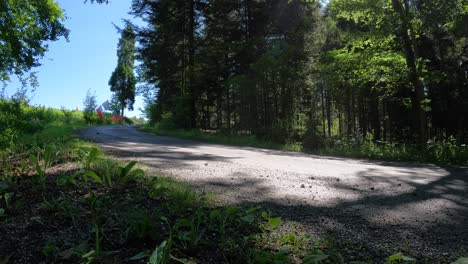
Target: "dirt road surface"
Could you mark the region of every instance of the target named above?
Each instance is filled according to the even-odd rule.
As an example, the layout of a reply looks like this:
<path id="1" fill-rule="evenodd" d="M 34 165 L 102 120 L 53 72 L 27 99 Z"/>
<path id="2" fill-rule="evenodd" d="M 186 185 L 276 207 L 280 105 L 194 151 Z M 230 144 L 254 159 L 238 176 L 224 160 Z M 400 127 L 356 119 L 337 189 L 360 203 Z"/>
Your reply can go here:
<path id="1" fill-rule="evenodd" d="M 445 168 L 429 165 L 384 162 L 328 157 L 254 148 L 225 146 L 159 136 L 141 132 L 130 126 L 104 126 L 79 131 L 80 136 L 97 143 L 103 150 L 125 160 L 136 160 L 146 165 L 151 172 L 173 177 L 190 184 L 200 191 L 217 193 L 221 202 L 227 204 L 249 205 L 257 204 L 276 212 L 291 225 L 307 234 L 321 238 L 333 238 L 348 261 L 355 259 L 366 260 L 366 256 L 381 258 L 400 251 L 417 259 L 422 263 L 446 263 L 459 257 L 468 256 L 468 168 L 451 167 Z"/>

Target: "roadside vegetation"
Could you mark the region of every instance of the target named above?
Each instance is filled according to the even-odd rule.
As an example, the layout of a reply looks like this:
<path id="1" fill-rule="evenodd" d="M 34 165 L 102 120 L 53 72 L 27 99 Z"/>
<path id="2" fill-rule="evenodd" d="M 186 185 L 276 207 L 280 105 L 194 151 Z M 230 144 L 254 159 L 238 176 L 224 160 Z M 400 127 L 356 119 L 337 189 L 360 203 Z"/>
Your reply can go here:
<path id="1" fill-rule="evenodd" d="M 82 112 L 29 106 L 25 103 L 2 100 L 1 123 L 9 134 L 3 133 L 2 148 L 0 152 L 0 263 L 66 262 L 71 263 L 327 263 L 373 263 L 369 262 L 354 262 L 344 258 L 331 240 L 321 240 L 297 232 L 290 224 L 286 224 L 273 212 L 257 207 L 218 206 L 213 195 L 194 192 L 188 185 L 163 177 L 147 175 L 138 166 L 135 161 L 124 163 L 109 158 L 91 144 L 78 139 L 71 134 L 73 130 L 87 126 Z M 391 263 L 401 263 L 414 260 L 399 253 L 392 256 L 379 259 Z"/>
<path id="2" fill-rule="evenodd" d="M 437 142 L 430 142 L 422 149 L 420 145 L 415 144 L 378 141 L 374 140 L 370 135 L 364 138 L 345 138 L 339 137 L 327 138 L 323 138 L 319 136 L 312 136 L 306 137 L 302 140 L 287 140 L 282 143 L 271 139 L 263 138 L 253 135 L 238 133 L 231 133 L 215 130 L 187 129 L 178 129 L 174 124 L 170 114 L 164 117 L 161 121 L 154 124 L 148 123 L 140 128 L 143 131 L 165 136 L 171 136 L 188 139 L 205 141 L 211 143 L 272 149 L 342 157 L 361 158 L 376 160 L 391 161 L 417 162 L 432 163 L 444 165 L 468 165 L 468 146 L 465 144 L 459 144 L 453 137 Z"/>
<path id="3" fill-rule="evenodd" d="M 338 263 L 343 261 L 339 253 L 327 242 L 316 241 L 290 232 L 276 233 L 281 224 L 281 218 L 259 208 L 219 207 L 212 202 L 212 195 L 195 193 L 188 186 L 164 177 L 147 177 L 135 162 L 123 163 L 110 159 L 89 143 L 79 140 L 71 134 L 73 130 L 87 126 L 82 112 L 29 106 L 23 102 L 1 100 L 2 147 L 0 151 L 0 263 L 66 262 L 81 263 L 218 263 L 322 263 Z"/>

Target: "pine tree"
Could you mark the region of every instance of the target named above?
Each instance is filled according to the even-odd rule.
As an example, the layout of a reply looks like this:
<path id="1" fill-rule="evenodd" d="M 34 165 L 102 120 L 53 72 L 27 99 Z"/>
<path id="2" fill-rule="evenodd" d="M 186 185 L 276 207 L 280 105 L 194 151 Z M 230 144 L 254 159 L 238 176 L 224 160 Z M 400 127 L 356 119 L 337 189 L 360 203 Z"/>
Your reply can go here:
<path id="1" fill-rule="evenodd" d="M 116 68 L 112 74 L 109 83 L 111 91 L 115 93 L 115 97 L 117 98 L 120 105 L 121 113 L 122 117 L 124 114 L 124 109 L 127 108 L 132 111 L 135 100 L 135 93 L 136 79 L 134 73 L 135 49 L 135 35 L 132 26 L 127 23 L 125 27 L 121 32 L 121 37 L 118 44 L 117 51 L 118 62 Z"/>

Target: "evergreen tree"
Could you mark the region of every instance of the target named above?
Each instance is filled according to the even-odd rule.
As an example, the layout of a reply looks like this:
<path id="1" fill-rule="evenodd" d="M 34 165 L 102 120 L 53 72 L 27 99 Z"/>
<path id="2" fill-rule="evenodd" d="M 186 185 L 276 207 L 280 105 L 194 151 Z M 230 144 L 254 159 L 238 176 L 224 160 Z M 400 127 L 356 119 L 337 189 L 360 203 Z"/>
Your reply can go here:
<path id="1" fill-rule="evenodd" d="M 97 116 L 95 111 L 97 107 L 97 103 L 95 91 L 93 93 L 89 88 L 83 101 L 84 108 L 83 109 L 84 118 L 87 123 L 92 123 L 97 119 L 92 117 Z"/>
<path id="2" fill-rule="evenodd" d="M 136 79 L 134 73 L 135 49 L 135 35 L 132 27 L 128 22 L 125 27 L 121 32 L 121 37 L 118 44 L 117 51 L 118 62 L 116 68 L 112 74 L 109 83 L 111 91 L 114 92 L 118 102 L 119 102 L 122 116 L 124 115 L 124 109 L 127 108 L 132 111 L 135 100 L 135 93 Z"/>

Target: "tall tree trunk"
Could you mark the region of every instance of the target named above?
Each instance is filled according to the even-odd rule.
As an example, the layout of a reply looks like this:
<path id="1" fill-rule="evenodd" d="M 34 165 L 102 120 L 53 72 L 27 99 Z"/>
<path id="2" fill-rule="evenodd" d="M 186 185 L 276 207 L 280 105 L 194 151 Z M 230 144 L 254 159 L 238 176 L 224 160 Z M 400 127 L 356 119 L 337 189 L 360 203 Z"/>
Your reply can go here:
<path id="1" fill-rule="evenodd" d="M 378 98 L 372 98 L 370 103 L 371 111 L 370 110 L 371 118 L 372 128 L 374 135 L 374 139 L 377 141 L 381 139 L 381 128 L 380 124 L 379 107 L 379 102 Z"/>
<path id="2" fill-rule="evenodd" d="M 324 92 L 325 94 L 324 88 L 322 83 L 321 86 L 321 100 L 322 118 L 322 134 L 324 138 L 326 135 L 326 118 L 325 101 L 325 97 Z"/>
<path id="3" fill-rule="evenodd" d="M 230 88 L 230 84 L 226 85 L 226 117 L 228 133 L 231 134 L 231 99 Z"/>
<path id="4" fill-rule="evenodd" d="M 418 58 L 418 49 L 415 38 L 414 30 L 410 22 L 410 13 L 408 0 L 403 0 L 403 4 L 400 0 L 392 0 L 392 4 L 395 11 L 400 17 L 401 26 L 400 31 L 396 34 L 398 38 L 400 38 L 405 56 L 407 66 L 409 75 L 409 79 L 415 90 L 415 95 L 412 103 L 416 118 L 416 122 L 418 131 L 418 141 L 421 146 L 425 146 L 427 138 L 426 117 L 426 113 L 423 108 L 422 104 L 425 98 L 424 86 L 418 72 L 417 62 Z"/>
<path id="5" fill-rule="evenodd" d="M 331 137 L 332 118 L 331 113 L 331 96 L 329 92 L 327 92 L 326 97 L 326 107 L 327 117 L 328 133 L 328 137 Z"/>
<path id="6" fill-rule="evenodd" d="M 189 33 L 188 31 L 189 37 L 188 41 L 189 51 L 189 59 L 188 57 L 189 65 L 189 89 L 190 119 L 190 128 L 196 128 L 196 118 L 197 114 L 196 109 L 196 97 L 194 81 L 195 75 L 194 76 L 195 54 L 195 19 L 196 21 L 195 12 L 195 5 L 194 0 L 189 0 Z"/>
<path id="7" fill-rule="evenodd" d="M 352 101 L 351 103 L 352 98 L 351 93 L 351 89 L 346 81 L 345 86 L 347 87 L 345 87 L 347 95 L 346 98 L 346 111 L 347 133 L 347 138 L 350 139 L 352 134 L 353 122 L 352 111 L 351 106 L 352 108 Z"/>

